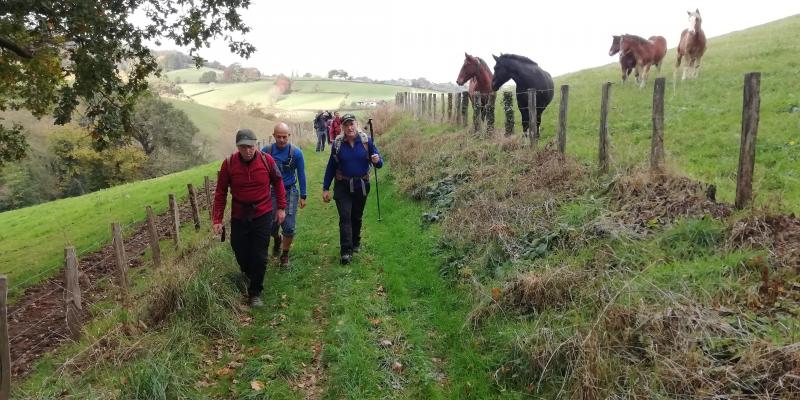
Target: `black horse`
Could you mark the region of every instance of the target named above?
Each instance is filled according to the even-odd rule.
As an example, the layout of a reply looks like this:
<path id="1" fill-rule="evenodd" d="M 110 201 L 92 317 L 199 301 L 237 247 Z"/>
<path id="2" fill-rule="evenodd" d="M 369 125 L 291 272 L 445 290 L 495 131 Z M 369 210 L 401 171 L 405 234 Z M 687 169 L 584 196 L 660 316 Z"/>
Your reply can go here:
<path id="1" fill-rule="evenodd" d="M 529 121 L 527 89 L 534 89 L 536 98 L 537 128 L 541 125 L 541 115 L 554 97 L 554 85 L 551 75 L 539 67 L 537 63 L 524 56 L 512 54 L 502 54 L 498 57 L 493 55 L 496 62 L 494 69 L 494 76 L 492 82 L 492 90 L 496 92 L 508 80 L 513 79 L 516 84 L 517 99 L 518 107 L 522 115 L 523 130 L 528 133 Z"/>

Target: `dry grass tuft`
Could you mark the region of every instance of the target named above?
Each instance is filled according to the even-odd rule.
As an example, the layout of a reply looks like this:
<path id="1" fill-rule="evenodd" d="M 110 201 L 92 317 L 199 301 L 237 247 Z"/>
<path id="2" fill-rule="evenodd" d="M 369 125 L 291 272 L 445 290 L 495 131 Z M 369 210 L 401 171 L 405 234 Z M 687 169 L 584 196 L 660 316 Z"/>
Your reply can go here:
<path id="1" fill-rule="evenodd" d="M 717 218 L 728 217 L 731 213 L 731 207 L 709 199 L 706 194 L 708 188 L 702 184 L 688 178 L 669 175 L 654 175 L 643 170 L 618 179 L 611 189 L 612 205 L 620 215 L 620 218 L 628 224 L 643 228 L 666 224 L 683 217 L 701 217 L 705 215 L 710 215 Z"/>
<path id="2" fill-rule="evenodd" d="M 773 265 L 796 269 L 794 270 L 800 273 L 800 219 L 793 215 L 756 215 L 736 222 L 731 231 L 729 242 L 736 247 L 745 248 L 768 248 L 770 261 Z"/>
<path id="3" fill-rule="evenodd" d="M 577 289 L 582 286 L 585 278 L 585 274 L 564 267 L 540 271 L 531 271 L 519 274 L 503 288 L 503 295 L 500 302 L 506 308 L 512 309 L 522 313 L 540 312 L 545 309 L 558 308 L 572 304 L 577 296 Z"/>

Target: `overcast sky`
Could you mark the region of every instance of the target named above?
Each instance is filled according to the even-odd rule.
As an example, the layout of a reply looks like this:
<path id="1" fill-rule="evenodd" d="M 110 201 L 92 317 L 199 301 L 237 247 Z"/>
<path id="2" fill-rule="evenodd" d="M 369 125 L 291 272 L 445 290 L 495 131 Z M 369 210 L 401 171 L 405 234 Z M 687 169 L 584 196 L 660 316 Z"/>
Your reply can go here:
<path id="1" fill-rule="evenodd" d="M 373 0 L 281 1 L 253 0 L 253 4 L 243 12 L 245 21 L 253 28 L 246 38 L 257 47 L 257 52 L 246 61 L 232 55 L 221 42 L 201 52 L 202 57 L 228 64 L 234 62 L 256 67 L 265 73 L 311 73 L 325 76 L 330 69 L 343 69 L 353 76 L 366 76 L 376 79 L 425 77 L 436 82 L 455 82 L 465 51 L 483 58 L 493 67 L 492 54 L 513 53 L 528 56 L 555 76 L 616 61 L 607 55 L 612 34 L 629 33 L 647 37 L 654 35 L 664 36 L 670 48 L 677 46 L 680 33 L 687 25 L 687 11 L 699 8 L 703 18 L 703 29 L 710 38 L 800 13 L 800 1 L 763 0 L 758 2 L 703 0 L 647 1 L 589 0 L 515 1 L 497 0 L 444 2 L 433 0 L 377 1 Z M 176 49 L 174 45 L 162 49 Z"/>

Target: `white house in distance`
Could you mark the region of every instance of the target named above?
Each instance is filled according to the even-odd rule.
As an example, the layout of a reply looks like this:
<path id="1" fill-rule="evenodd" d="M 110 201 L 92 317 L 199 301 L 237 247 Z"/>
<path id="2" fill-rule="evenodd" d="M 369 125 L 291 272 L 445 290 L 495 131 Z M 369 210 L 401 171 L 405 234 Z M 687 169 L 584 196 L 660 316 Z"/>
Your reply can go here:
<path id="1" fill-rule="evenodd" d="M 363 99 L 356 102 L 356 106 L 361 107 L 374 108 L 378 106 L 381 102 L 380 100 L 368 99 Z"/>

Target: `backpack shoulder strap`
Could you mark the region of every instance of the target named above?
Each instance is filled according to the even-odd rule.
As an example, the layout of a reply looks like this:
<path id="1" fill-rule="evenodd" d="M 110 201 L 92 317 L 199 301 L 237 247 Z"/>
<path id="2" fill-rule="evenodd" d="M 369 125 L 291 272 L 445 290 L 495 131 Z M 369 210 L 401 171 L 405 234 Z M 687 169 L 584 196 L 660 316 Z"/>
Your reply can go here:
<path id="1" fill-rule="evenodd" d="M 359 134 L 361 138 L 362 144 L 364 148 L 367 155 L 367 156 L 368 161 L 371 157 L 369 145 L 369 139 L 368 135 L 364 132 L 359 130 Z"/>
<path id="2" fill-rule="evenodd" d="M 333 145 L 333 151 L 334 159 L 338 165 L 339 160 L 338 156 L 343 140 L 344 136 L 343 132 L 335 137 Z"/>

